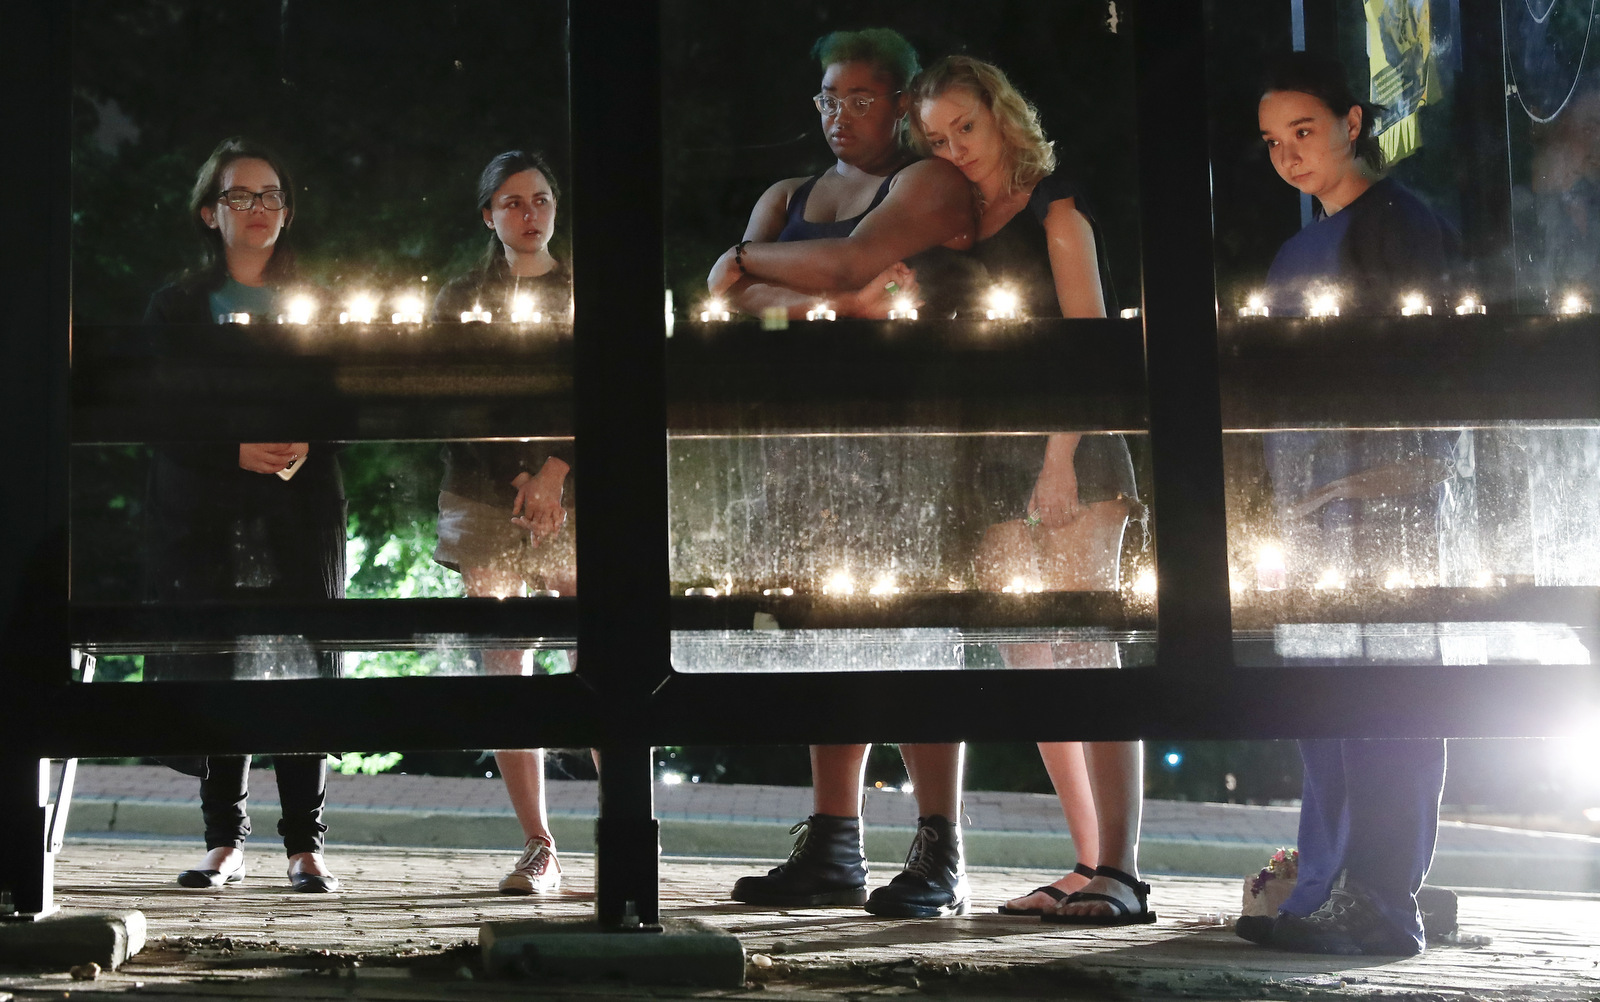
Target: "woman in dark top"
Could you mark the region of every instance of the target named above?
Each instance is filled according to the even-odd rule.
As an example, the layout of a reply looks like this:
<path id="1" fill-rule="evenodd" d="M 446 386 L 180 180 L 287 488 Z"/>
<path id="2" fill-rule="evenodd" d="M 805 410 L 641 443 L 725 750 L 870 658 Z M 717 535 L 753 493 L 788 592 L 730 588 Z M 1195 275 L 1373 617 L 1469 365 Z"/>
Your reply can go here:
<path id="1" fill-rule="evenodd" d="M 1055 151 L 1043 135 L 1036 112 L 997 67 L 968 56 L 947 57 L 921 73 L 912 84 L 912 136 L 916 147 L 955 164 L 977 192 L 981 216 L 973 255 L 985 264 L 991 280 L 1014 293 L 1028 316 L 1105 317 L 1103 261 L 1095 225 L 1074 184 L 1056 169 Z M 1009 914 L 1039 914 L 1052 921 L 1098 924 L 1150 921 L 1146 887 L 1137 878 L 1137 845 L 1142 799 L 1141 743 L 1047 743 L 1038 744 L 1067 819 L 1079 858 L 1074 870 L 1059 880 L 1006 903 L 1000 910 Z M 996 520 L 1023 514 L 1031 531 L 1051 530 L 1082 542 L 1080 549 L 1106 565 L 1092 575 L 1115 585 L 1120 544 L 1128 514 L 1138 506 L 1128 449 L 1121 436 L 1059 433 L 1044 439 L 1003 439 L 983 450 L 981 480 L 991 482 L 985 512 Z M 1098 644 L 1013 644 L 1001 648 L 1008 664 L 1032 667 L 1115 661 L 1114 649 Z M 1025 512 L 1005 510 L 1023 497 L 1031 481 Z"/>
<path id="2" fill-rule="evenodd" d="M 526 587 L 570 596 L 576 589 L 570 443 L 504 443 L 451 442 L 441 451 L 446 473 L 441 486 L 436 561 L 462 574 L 468 595 L 478 597 L 521 595 Z M 481 174 L 477 193 L 481 220 L 492 233 L 480 267 L 446 284 L 432 309 L 434 323 L 458 322 L 462 313 L 481 309 L 496 317 L 538 311 L 554 322 L 571 320 L 571 273 L 549 250 L 559 196 L 554 175 L 539 154 L 512 150 L 494 157 Z M 498 887 L 505 894 L 549 893 L 558 889 L 561 873 L 548 820 L 543 786 L 543 749 L 501 749 L 495 756 L 526 839 L 523 854 Z M 484 670 L 492 674 L 524 674 L 526 650 L 483 650 Z"/>
<path id="3" fill-rule="evenodd" d="M 333 449 L 324 443 L 155 444 L 148 494 L 147 593 L 155 601 L 302 601 L 343 597 L 345 517 L 342 481 Z M 202 241 L 201 265 L 152 296 L 145 324 L 215 324 L 230 314 L 274 316 L 294 263 L 284 235 L 294 216 L 293 186 L 280 159 L 246 139 L 232 138 L 220 144 L 200 170 L 190 201 L 190 212 Z M 180 873 L 179 883 L 187 887 L 215 887 L 241 880 L 245 873 L 242 847 L 252 828 L 246 812 L 249 756 L 212 756 L 186 763 L 199 775 L 208 854 L 198 868 Z M 325 759 L 324 755 L 274 755 L 291 885 L 301 891 L 332 891 L 339 885 L 322 861 Z M 151 680 L 205 680 L 337 674 L 337 656 L 279 644 L 266 649 L 229 654 L 147 655 L 144 676 Z"/>
<path id="4" fill-rule="evenodd" d="M 742 240 L 714 263 L 707 286 L 750 314 L 780 308 L 797 317 L 824 298 L 843 316 L 884 317 L 899 297 L 914 293 L 912 271 L 904 261 L 937 248 L 964 249 L 970 245 L 973 220 L 971 193 L 957 171 L 937 160 L 919 158 L 902 142 L 908 82 L 918 69 L 918 55 L 906 39 L 889 28 L 834 32 L 818 40 L 812 51 L 822 70 L 821 91 L 812 98 L 836 163 L 815 177 L 793 177 L 774 184 L 757 200 Z M 914 783 L 920 818 L 911 853 L 916 863 L 867 897 L 860 810 L 867 745 L 812 745 L 813 811 L 789 861 L 765 874 L 741 878 L 732 890 L 735 901 L 783 907 L 863 904 L 874 914 L 937 918 L 965 913 L 970 903 L 960 836 L 959 746 L 906 744 L 901 749 Z M 794 473 L 776 469 L 769 474 L 785 493 L 807 488 Z M 881 468 L 894 461 L 890 447 L 871 449 L 865 465 Z"/>
<path id="5" fill-rule="evenodd" d="M 1339 63 L 1299 52 L 1282 58 L 1269 72 L 1258 107 L 1260 129 L 1274 167 L 1285 182 L 1316 199 L 1317 218 L 1284 244 L 1270 266 L 1268 289 L 1274 312 L 1301 313 L 1308 295 L 1338 294 L 1341 314 L 1393 314 L 1409 294 L 1442 306 L 1460 248 L 1453 229 L 1397 181 L 1378 178 L 1384 157 L 1371 129 L 1376 108 L 1356 97 Z M 1241 937 L 1285 950 L 1345 954 L 1410 955 L 1423 949 L 1424 937 L 1416 895 L 1432 859 L 1445 772 L 1443 740 L 1301 740 L 1304 767 L 1297 884 L 1276 917 L 1244 917 L 1236 927 Z M 1322 567 L 1339 566 L 1356 581 L 1401 558 L 1388 532 L 1397 529 L 1423 548 L 1437 551 L 1436 488 L 1451 476 L 1456 433 L 1436 431 L 1293 432 L 1268 435 L 1266 448 L 1280 524 L 1301 541 L 1291 549 L 1292 573 L 1305 583 Z"/>

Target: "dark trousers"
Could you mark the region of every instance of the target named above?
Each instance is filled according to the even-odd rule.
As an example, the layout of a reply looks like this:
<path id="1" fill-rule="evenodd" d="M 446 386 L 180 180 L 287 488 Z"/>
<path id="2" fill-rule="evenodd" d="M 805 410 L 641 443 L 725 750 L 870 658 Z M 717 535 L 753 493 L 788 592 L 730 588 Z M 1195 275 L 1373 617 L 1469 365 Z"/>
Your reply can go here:
<path id="1" fill-rule="evenodd" d="M 1299 830 L 1299 877 L 1295 888 L 1281 910 L 1289 914 L 1305 917 L 1324 903 L 1343 872 L 1396 928 L 1423 942 L 1423 930 L 1415 896 L 1432 861 L 1447 757 L 1443 739 L 1411 740 L 1311 740 L 1298 742 L 1305 768 Z"/>
<path id="2" fill-rule="evenodd" d="M 306 852 L 322 852 L 326 825 L 322 823 L 326 767 L 325 755 L 273 755 L 282 811 L 278 829 L 288 855 Z M 212 756 L 207 758 L 207 772 L 201 783 L 201 798 L 207 850 L 228 846 L 241 848 L 252 829 L 246 809 L 250 756 Z"/>

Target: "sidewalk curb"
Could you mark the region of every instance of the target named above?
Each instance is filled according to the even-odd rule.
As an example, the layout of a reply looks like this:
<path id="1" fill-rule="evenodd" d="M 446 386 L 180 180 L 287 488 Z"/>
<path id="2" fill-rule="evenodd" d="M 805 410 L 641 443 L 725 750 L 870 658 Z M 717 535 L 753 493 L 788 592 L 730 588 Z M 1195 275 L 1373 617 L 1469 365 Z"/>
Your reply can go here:
<path id="1" fill-rule="evenodd" d="M 332 844 L 441 848 L 517 850 L 524 838 L 512 813 L 433 813 L 342 808 L 330 814 Z M 1587 853 L 1524 853 L 1439 851 L 1428 880 L 1442 886 L 1510 888 L 1543 891 L 1600 891 L 1600 860 Z M 662 817 L 661 845 L 664 855 L 752 859 L 753 868 L 773 865 L 785 858 L 793 842 L 786 823 Z M 68 831 L 76 836 L 123 835 L 167 836 L 200 840 L 201 818 L 196 804 L 77 799 L 73 804 Z M 1140 845 L 1140 868 L 1144 872 L 1228 877 L 1256 872 L 1279 846 L 1265 842 L 1146 838 Z M 1066 870 L 1073 858 L 1069 839 L 1053 834 L 968 829 L 964 833 L 969 865 Z M 867 856 L 878 874 L 896 871 L 914 834 L 912 827 L 870 826 L 865 837 Z M 577 852 L 594 851 L 594 818 L 588 815 L 552 814 L 549 821 L 558 846 Z M 256 812 L 265 818 L 277 810 L 276 803 L 256 802 Z"/>

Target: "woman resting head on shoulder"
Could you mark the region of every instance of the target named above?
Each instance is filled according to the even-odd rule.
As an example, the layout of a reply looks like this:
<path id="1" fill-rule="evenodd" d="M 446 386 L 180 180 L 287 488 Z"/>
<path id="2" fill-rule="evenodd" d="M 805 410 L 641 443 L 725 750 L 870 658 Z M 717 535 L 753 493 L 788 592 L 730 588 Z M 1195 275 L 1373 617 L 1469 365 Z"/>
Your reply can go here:
<path id="1" fill-rule="evenodd" d="M 552 320 L 571 320 L 571 270 L 554 256 L 549 248 L 555 231 L 560 191 L 556 176 L 541 153 L 515 149 L 496 155 L 483 169 L 477 187 L 477 204 L 483 225 L 490 231 L 487 247 L 476 269 L 448 283 L 434 303 L 434 321 L 454 319 L 478 306 L 496 316 L 507 315 L 525 306 Z"/>
<path id="2" fill-rule="evenodd" d="M 974 256 L 988 268 L 992 280 L 1018 294 L 1024 313 L 1034 316 L 1101 317 L 1106 315 L 1099 242 L 1092 220 L 1075 186 L 1057 170 L 1057 157 L 1040 124 L 1038 113 L 996 65 L 966 55 L 947 56 L 919 74 L 912 83 L 911 139 L 915 150 L 953 163 L 974 188 L 981 210 Z"/>

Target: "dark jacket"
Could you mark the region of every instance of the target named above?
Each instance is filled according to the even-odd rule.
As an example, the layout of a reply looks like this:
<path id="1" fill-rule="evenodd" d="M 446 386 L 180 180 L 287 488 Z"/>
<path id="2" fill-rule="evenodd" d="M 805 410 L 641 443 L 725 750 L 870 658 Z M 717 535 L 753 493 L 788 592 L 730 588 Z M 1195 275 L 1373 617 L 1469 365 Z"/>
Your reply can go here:
<path id="1" fill-rule="evenodd" d="M 330 443 L 313 443 L 300 468 L 290 480 L 240 469 L 237 443 L 152 443 L 153 458 L 147 491 L 145 597 L 158 601 L 318 600 L 344 596 L 345 502 L 336 450 Z M 145 324 L 209 323 L 208 291 L 197 284 L 171 284 L 155 292 L 145 314 Z M 229 677 L 234 664 L 231 654 L 174 656 L 147 659 L 146 678 Z M 324 655 L 322 674 L 330 673 L 333 660 Z"/>

